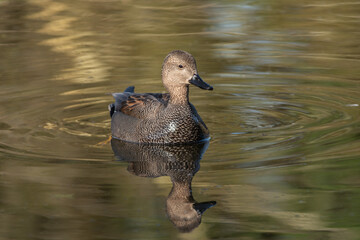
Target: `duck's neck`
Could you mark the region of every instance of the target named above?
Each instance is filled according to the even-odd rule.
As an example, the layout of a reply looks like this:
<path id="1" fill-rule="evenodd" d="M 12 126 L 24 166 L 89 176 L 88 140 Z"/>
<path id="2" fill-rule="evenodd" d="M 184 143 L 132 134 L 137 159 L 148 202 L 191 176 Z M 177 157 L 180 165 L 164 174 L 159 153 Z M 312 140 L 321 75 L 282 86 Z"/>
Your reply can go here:
<path id="1" fill-rule="evenodd" d="M 170 193 L 169 194 L 168 199 L 180 201 L 179 200 L 191 201 L 194 202 L 194 200 L 192 194 L 192 188 L 191 186 L 192 176 L 187 176 L 183 178 L 185 179 L 180 179 L 180 180 L 173 177 L 171 177 L 171 179 L 173 186 Z"/>
<path id="2" fill-rule="evenodd" d="M 168 89 L 170 96 L 170 103 L 173 104 L 180 104 L 178 105 L 188 104 L 189 102 L 189 86 L 187 85 L 182 85 L 184 86 L 179 86 L 168 88 Z"/>

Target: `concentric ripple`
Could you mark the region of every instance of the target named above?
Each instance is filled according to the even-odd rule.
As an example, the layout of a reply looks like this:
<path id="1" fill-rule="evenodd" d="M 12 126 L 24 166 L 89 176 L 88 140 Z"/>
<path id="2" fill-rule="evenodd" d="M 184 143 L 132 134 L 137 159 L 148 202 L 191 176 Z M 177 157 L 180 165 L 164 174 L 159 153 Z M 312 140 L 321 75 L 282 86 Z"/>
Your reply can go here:
<path id="1" fill-rule="evenodd" d="M 273 162 L 281 166 L 281 159 L 290 159 L 294 156 L 302 161 L 311 161 L 331 157 L 357 156 L 359 128 L 359 93 L 358 73 L 359 55 L 346 38 L 348 31 L 356 35 L 356 25 L 345 25 L 353 22 L 353 16 L 340 13 L 336 16 L 339 26 L 347 26 L 347 31 L 336 27 L 337 32 L 324 26 L 329 16 L 313 19 L 314 25 L 297 25 L 297 13 L 290 16 L 287 22 L 275 18 L 271 20 L 284 24 L 284 32 L 266 26 L 268 15 L 262 15 L 262 6 L 242 4 L 216 6 L 212 4 L 198 5 L 194 10 L 199 15 L 183 16 L 183 24 L 178 31 L 172 31 L 180 23 L 180 18 L 161 26 L 162 20 L 181 12 L 190 6 L 154 7 L 144 5 L 128 6 L 130 11 L 107 19 L 108 13 L 112 8 L 105 8 L 96 15 L 88 8 L 81 14 L 64 2 L 54 3 L 32 0 L 28 3 L 37 9 L 24 13 L 32 32 L 25 41 L 22 35 L 26 29 L 16 32 L 8 40 L 15 39 L 26 58 L 18 58 L 10 49 L 4 48 L 3 54 L 7 59 L 6 70 L 3 74 L 4 83 L 0 92 L 2 115 L 0 119 L 1 153 L 56 158 L 101 160 L 111 155 L 106 140 L 110 134 L 110 120 L 106 107 L 112 100 L 109 92 L 120 91 L 129 85 L 135 85 L 140 92 L 163 91 L 160 80 L 160 68 L 164 50 L 182 46 L 184 42 L 206 42 L 206 46 L 193 47 L 193 53 L 199 62 L 199 74 L 216 88 L 212 93 L 206 93 L 192 87 L 190 95 L 191 99 L 211 131 L 212 141 L 210 159 L 230 168 L 230 163 L 236 161 L 243 163 L 260 161 L 267 166 Z M 150 10 L 149 19 L 161 25 L 149 32 L 146 25 L 141 25 L 138 16 L 130 12 L 145 14 Z M 108 33 L 101 35 L 85 26 L 94 17 L 98 18 L 101 29 L 107 29 Z M 134 52 L 133 47 L 141 48 L 144 36 L 154 44 L 156 51 Z M 302 8 L 306 12 L 321 14 L 322 10 L 333 6 L 316 4 Z M 17 63 L 23 70 L 20 79 L 31 79 L 24 84 L 12 81 L 18 70 Z M 33 50 L 40 54 L 28 68 Z M 134 22 L 123 22 L 131 16 L 135 16 Z M 336 40 L 332 44 L 326 41 L 330 37 Z M 152 49 L 150 45 L 144 45 L 142 49 Z M 128 27 L 138 24 L 139 30 Z M 112 25 L 123 26 L 115 31 Z M 126 38 L 124 32 L 129 32 L 132 37 Z M 254 19 L 252 23 L 244 24 L 249 19 Z M 193 28 L 194 23 L 200 24 L 197 28 Z M 110 36 L 112 30 L 116 36 Z"/>
<path id="2" fill-rule="evenodd" d="M 177 239 L 181 238 L 200 239 L 357 239 L 360 234 L 359 220 L 360 94 L 360 5 L 358 1 L 313 0 L 293 1 L 166 1 L 126 1 L 105 1 L 25 0 L 21 1 L 0 1 L 0 238 L 15 239 L 90 239 Z M 164 92 L 161 81 L 161 64 L 167 53 L 175 49 L 182 49 L 190 52 L 196 57 L 199 76 L 214 87 L 214 91 L 206 91 L 190 86 L 190 99 L 211 132 L 210 145 L 195 168 L 197 172 L 191 184 L 192 194 L 200 201 L 212 199 L 219 203 L 205 214 L 198 229 L 185 235 L 176 231 L 164 213 L 164 201 L 171 188 L 170 179 L 163 177 L 147 179 L 133 175 L 126 169 L 127 163 L 116 161 L 108 139 L 110 135 L 110 119 L 107 107 L 113 100 L 109 93 L 121 91 L 134 84 L 137 92 Z"/>
<path id="3" fill-rule="evenodd" d="M 282 84 L 270 85 L 256 84 L 265 79 L 242 80 L 241 84 L 237 87 L 226 82 L 233 82 L 234 78 L 228 78 L 219 85 L 224 91 L 223 95 L 218 94 L 214 102 L 213 111 L 207 113 L 218 117 L 213 119 L 212 125 L 223 126 L 219 128 L 215 128 L 214 139 L 219 145 L 212 154 L 215 161 L 221 160 L 225 166 L 233 161 L 237 161 L 240 154 L 247 162 L 261 161 L 263 167 L 267 159 L 277 165 L 281 164 L 281 159 L 299 155 L 301 160 L 308 159 L 312 161 L 324 159 L 329 159 L 329 154 L 334 158 L 353 156 L 353 149 L 359 147 L 359 119 L 360 115 L 357 84 L 352 81 L 340 81 L 336 84 L 333 79 L 331 83 L 322 82 L 302 83 L 301 78 L 297 79 L 298 85 L 289 85 L 285 77 Z M 215 154 L 227 145 L 231 145 L 232 151 L 224 158 L 221 154 Z M 285 159 L 283 164 L 287 164 Z M 265 156 L 261 152 L 265 152 Z"/>

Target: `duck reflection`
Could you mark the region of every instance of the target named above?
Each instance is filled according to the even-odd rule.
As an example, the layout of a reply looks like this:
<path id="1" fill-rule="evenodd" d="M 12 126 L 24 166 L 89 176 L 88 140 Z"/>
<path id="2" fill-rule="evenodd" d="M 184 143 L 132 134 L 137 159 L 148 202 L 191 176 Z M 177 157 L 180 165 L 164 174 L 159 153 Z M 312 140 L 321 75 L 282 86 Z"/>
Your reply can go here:
<path id="1" fill-rule="evenodd" d="M 135 144 L 113 139 L 111 141 L 112 148 L 117 159 L 123 161 L 129 162 L 128 171 L 132 174 L 143 177 L 149 177 L 153 178 L 163 176 L 170 176 L 173 185 L 166 202 L 166 208 L 167 214 L 170 220 L 180 232 L 189 232 L 200 225 L 202 215 L 207 209 L 215 205 L 216 201 L 202 202 L 200 203 L 196 202 L 192 195 L 191 183 L 194 176 L 200 167 L 200 160 L 207 149 L 209 142 L 204 142 L 199 144 L 189 145 L 177 145 L 173 146 L 159 145 L 147 145 Z"/>

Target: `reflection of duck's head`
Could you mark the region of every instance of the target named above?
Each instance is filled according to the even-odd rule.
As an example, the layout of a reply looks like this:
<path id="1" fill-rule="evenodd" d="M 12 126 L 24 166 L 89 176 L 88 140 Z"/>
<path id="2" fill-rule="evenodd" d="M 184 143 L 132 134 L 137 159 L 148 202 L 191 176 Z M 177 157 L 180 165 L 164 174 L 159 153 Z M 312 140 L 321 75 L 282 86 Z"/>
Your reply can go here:
<path id="1" fill-rule="evenodd" d="M 194 200 L 191 193 L 191 188 L 190 183 L 186 183 L 182 184 L 181 183 L 173 182 L 173 187 L 167 199 L 166 204 L 166 208 L 167 214 L 172 223 L 176 226 L 179 231 L 184 232 L 190 232 L 200 224 L 202 215 L 207 209 L 215 205 L 216 203 L 215 201 L 203 202 L 199 203 Z"/>
<path id="2" fill-rule="evenodd" d="M 189 232 L 198 226 L 201 222 L 201 217 L 204 211 L 217 203 L 213 201 L 207 202 L 197 203 L 192 196 L 191 184 L 193 177 L 200 167 L 199 162 L 202 156 L 205 152 L 208 146 L 209 142 L 204 142 L 200 144 L 188 145 L 144 145 L 129 143 L 113 139 L 111 143 L 114 152 L 117 159 L 129 162 L 128 171 L 137 176 L 148 177 L 170 176 L 173 186 L 166 202 L 166 210 L 169 218 L 174 225 L 182 232 Z"/>

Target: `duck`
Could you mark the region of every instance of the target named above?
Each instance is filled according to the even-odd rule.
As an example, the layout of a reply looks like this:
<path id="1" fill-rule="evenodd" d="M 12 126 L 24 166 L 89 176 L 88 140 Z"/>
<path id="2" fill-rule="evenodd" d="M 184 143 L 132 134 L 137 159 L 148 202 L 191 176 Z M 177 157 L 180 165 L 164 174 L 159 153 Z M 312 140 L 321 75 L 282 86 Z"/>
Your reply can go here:
<path id="1" fill-rule="evenodd" d="M 111 133 L 113 138 L 133 143 L 154 144 L 183 144 L 200 142 L 209 139 L 209 130 L 193 105 L 189 100 L 189 86 L 193 85 L 205 90 L 213 90 L 213 87 L 207 83 L 199 76 L 195 59 L 190 53 L 180 50 L 176 50 L 169 53 L 164 60 L 161 71 L 162 81 L 167 93 L 134 93 L 135 87 L 133 86 L 126 88 L 124 92 L 118 93 L 111 93 L 115 100 L 108 108 L 110 113 L 111 121 Z"/>

